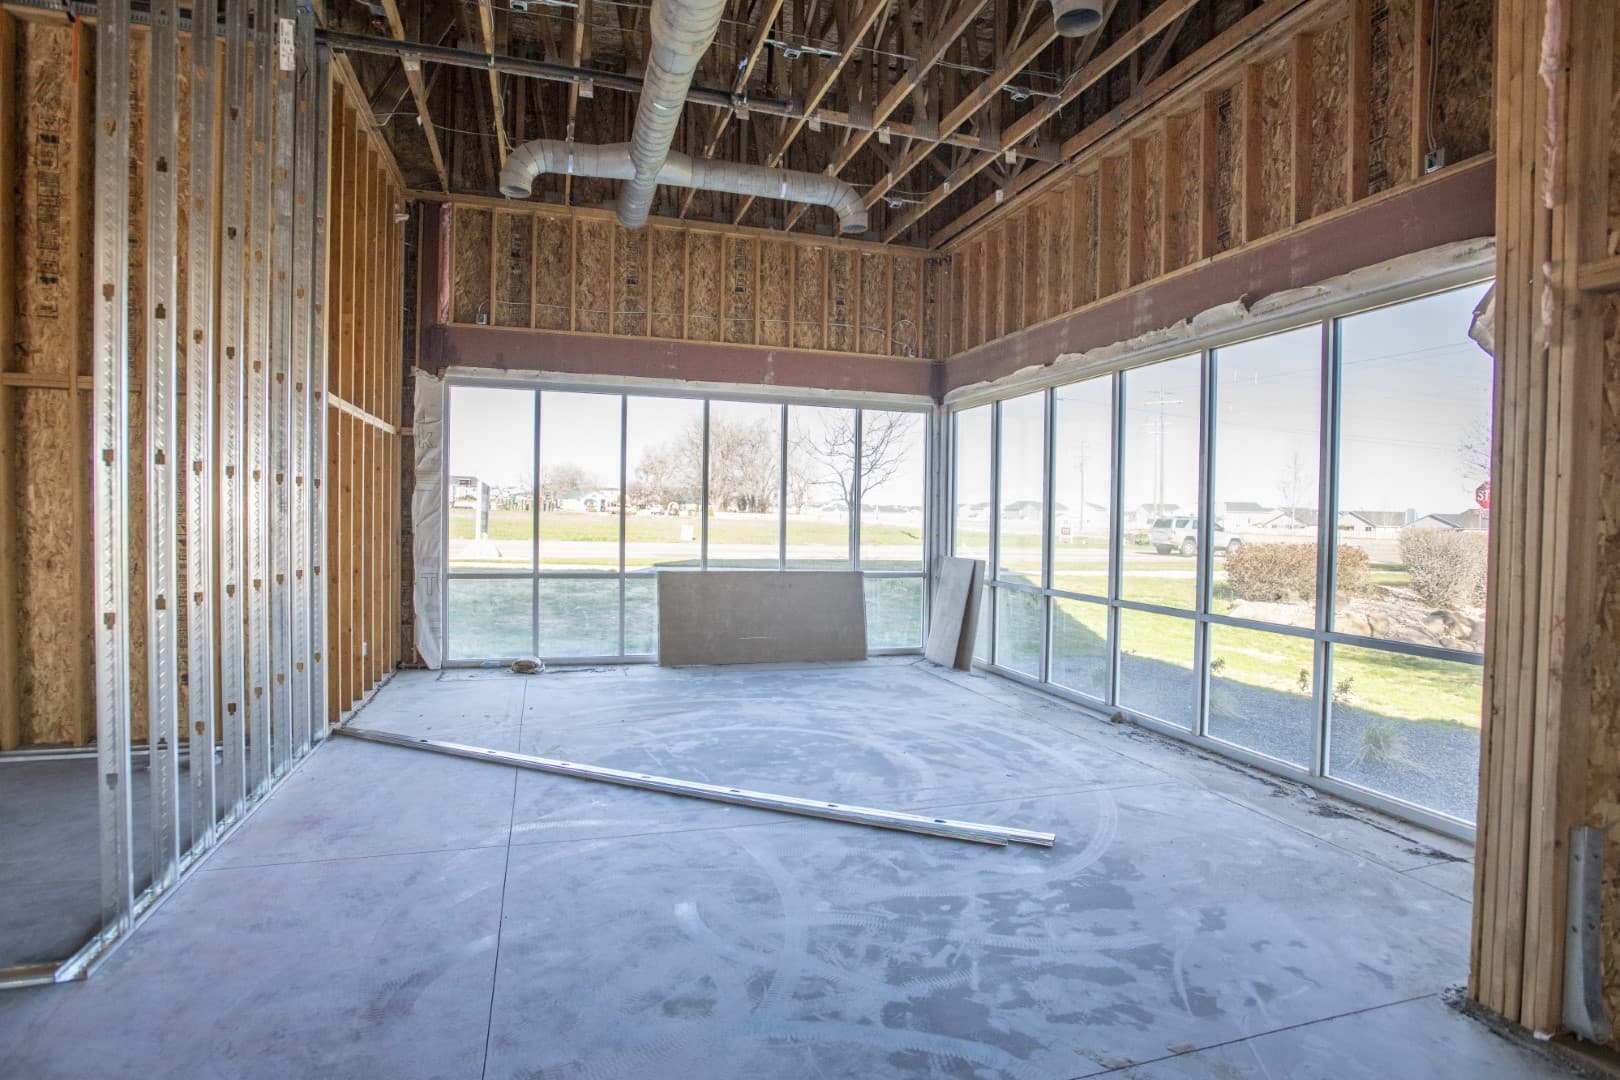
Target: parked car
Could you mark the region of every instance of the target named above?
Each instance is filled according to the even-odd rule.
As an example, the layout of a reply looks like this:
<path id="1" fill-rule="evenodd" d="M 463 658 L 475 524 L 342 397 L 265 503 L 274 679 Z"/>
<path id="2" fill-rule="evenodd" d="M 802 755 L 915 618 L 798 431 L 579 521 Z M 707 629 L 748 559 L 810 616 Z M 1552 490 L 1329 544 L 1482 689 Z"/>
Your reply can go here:
<path id="1" fill-rule="evenodd" d="M 1160 517 L 1154 521 L 1149 534 L 1150 541 L 1159 554 L 1178 553 L 1183 556 L 1192 557 L 1197 553 L 1198 518 L 1189 516 Z M 1215 551 L 1229 553 L 1241 547 L 1242 539 L 1227 534 L 1223 521 L 1217 519 L 1213 527 L 1211 539 Z"/>

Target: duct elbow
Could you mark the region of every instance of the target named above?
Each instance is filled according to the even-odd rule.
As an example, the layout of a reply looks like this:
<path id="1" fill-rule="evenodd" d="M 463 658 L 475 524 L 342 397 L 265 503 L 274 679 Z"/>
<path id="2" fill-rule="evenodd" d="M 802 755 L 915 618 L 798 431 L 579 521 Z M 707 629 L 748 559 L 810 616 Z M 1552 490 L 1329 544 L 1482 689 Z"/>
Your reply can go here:
<path id="1" fill-rule="evenodd" d="M 1105 0 L 1051 0 L 1057 32 L 1063 37 L 1076 38 L 1093 33 L 1101 29 L 1105 16 Z"/>
<path id="2" fill-rule="evenodd" d="M 499 190 L 504 197 L 516 199 L 526 198 L 531 194 L 533 183 L 544 166 L 542 139 L 521 145 L 509 155 L 499 177 Z"/>

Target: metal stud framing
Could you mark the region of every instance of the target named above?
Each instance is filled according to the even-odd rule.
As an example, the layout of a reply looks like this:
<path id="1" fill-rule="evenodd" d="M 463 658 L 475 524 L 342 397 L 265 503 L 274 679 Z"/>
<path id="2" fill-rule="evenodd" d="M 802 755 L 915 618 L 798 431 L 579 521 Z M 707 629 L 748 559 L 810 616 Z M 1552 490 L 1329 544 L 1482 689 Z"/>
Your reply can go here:
<path id="1" fill-rule="evenodd" d="M 189 145 L 208 149 L 191 157 L 189 186 L 188 279 L 186 354 L 186 446 L 185 513 L 187 548 L 185 607 L 187 614 L 187 700 L 191 846 L 194 851 L 206 850 L 214 836 L 216 797 L 215 761 L 214 628 L 214 403 L 214 231 L 202 225 L 213 219 L 216 0 L 194 0 L 192 8 Z"/>
<path id="2" fill-rule="evenodd" d="M 293 89 L 293 141 L 295 149 L 292 182 L 291 336 L 289 353 L 290 411 L 290 574 L 288 578 L 292 652 L 287 677 L 290 690 L 291 757 L 307 751 L 311 738 L 310 681 L 311 626 L 310 437 L 312 425 L 310 382 L 311 328 L 314 258 L 314 186 L 316 163 L 314 150 L 315 118 L 314 22 L 312 12 L 298 14 L 295 34 L 298 60 Z"/>
<path id="3" fill-rule="evenodd" d="M 133 920 L 133 889 L 129 674 L 127 451 L 129 446 L 128 379 L 128 185 L 131 16 L 128 0 L 107 0 L 99 6 L 96 27 L 97 84 L 96 95 L 94 279 L 96 290 L 92 367 L 93 497 L 94 652 L 95 656 L 98 793 L 101 839 L 101 908 L 104 933 L 121 934 Z"/>
<path id="4" fill-rule="evenodd" d="M 271 692 L 269 684 L 271 657 L 268 578 L 271 572 L 269 524 L 269 494 L 270 448 L 266 436 L 270 417 L 271 199 L 270 147 L 276 44 L 271 0 L 256 0 L 254 15 L 254 68 L 248 228 L 250 273 L 247 345 L 245 463 L 248 576 L 247 682 L 249 731 L 248 784 L 250 797 L 263 793 L 271 776 Z"/>
<path id="5" fill-rule="evenodd" d="M 244 547 L 246 539 L 244 511 L 248 502 L 243 442 L 247 356 L 245 334 L 244 287 L 247 281 L 246 250 L 248 223 L 245 189 L 242 183 L 221 183 L 221 188 L 219 394 L 218 415 L 218 483 L 220 594 L 220 677 L 222 760 L 219 782 L 231 817 L 240 813 L 248 794 L 246 750 L 247 687 L 245 683 L 245 600 Z M 222 114 L 222 175 L 244 177 L 248 161 L 248 59 L 247 0 L 225 0 L 225 36 Z"/>
<path id="6" fill-rule="evenodd" d="M 149 779 L 151 787 L 152 869 L 154 886 L 160 890 L 172 882 L 179 863 L 178 802 L 178 655 L 176 519 L 177 383 L 176 375 L 178 107 L 176 85 L 179 45 L 177 0 L 155 0 L 151 10 L 151 53 L 146 165 L 146 299 L 145 472 L 147 503 L 146 625 L 147 629 Z"/>
<path id="7" fill-rule="evenodd" d="M 326 669 L 327 633 L 327 578 L 325 574 L 327 463 L 326 437 L 327 337 L 326 327 L 328 182 L 331 88 L 328 53 L 323 49 L 305 54 L 314 56 L 314 108 L 315 112 L 314 173 L 310 183 L 312 203 L 310 218 L 312 257 L 310 295 L 309 414 L 308 470 L 309 600 L 309 714 L 312 739 L 324 738 L 328 724 Z"/>
<path id="8" fill-rule="evenodd" d="M 292 760 L 292 659 L 293 639 L 291 601 L 293 511 L 291 498 L 293 402 L 291 363 L 294 336 L 292 295 L 293 227 L 292 173 L 293 169 L 295 34 L 291 0 L 277 0 L 274 21 L 267 24 L 274 58 L 269 86 L 273 88 L 270 171 L 271 209 L 269 244 L 270 264 L 270 318 L 268 344 L 268 461 L 266 469 L 270 573 L 268 579 L 270 681 L 267 686 L 270 703 L 272 774 L 281 775 Z"/>
<path id="9" fill-rule="evenodd" d="M 93 248 L 95 281 L 91 399 L 96 747 L 101 842 L 102 928 L 67 960 L 0 971 L 0 987 L 79 978 L 91 970 L 307 748 L 324 711 L 325 690 L 318 658 L 325 641 L 325 604 L 317 570 L 324 547 L 324 263 L 329 84 L 310 18 L 271 22 L 273 0 L 224 0 L 223 78 L 216 82 L 220 3 L 206 0 L 191 10 L 189 152 L 179 138 L 180 12 L 177 0 L 157 0 L 149 11 L 151 60 L 147 86 L 132 88 L 130 0 L 107 0 L 97 9 Z M 132 89 L 144 90 L 148 122 L 145 149 L 144 454 L 137 472 L 131 459 L 129 174 Z M 134 836 L 130 620 L 145 620 L 151 826 Z M 129 523 L 132 475 L 145 496 L 146 606 L 131 608 Z M 185 319 L 179 319 L 180 180 L 188 154 Z M 153 842 L 151 885 L 136 880 L 135 844 Z M 273 615 L 286 636 L 271 649 L 271 556 L 283 598 Z M 189 741 L 189 779 L 181 781 L 181 734 Z M 258 88 L 249 116 L 249 63 Z M 250 31 L 248 3 L 256 2 L 257 38 Z M 271 723 L 271 686 L 283 713 Z M 182 805 L 190 809 L 190 826 L 181 833 Z M 179 728 L 183 692 L 187 731 Z"/>

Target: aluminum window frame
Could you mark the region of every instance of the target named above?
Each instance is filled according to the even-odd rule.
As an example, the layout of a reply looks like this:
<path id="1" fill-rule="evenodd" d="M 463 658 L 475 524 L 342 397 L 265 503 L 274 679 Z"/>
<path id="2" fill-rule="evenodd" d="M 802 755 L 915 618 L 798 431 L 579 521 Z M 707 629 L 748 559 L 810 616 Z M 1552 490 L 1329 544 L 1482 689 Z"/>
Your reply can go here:
<path id="1" fill-rule="evenodd" d="M 1485 654 L 1334 631 L 1342 425 L 1343 321 L 1350 317 L 1490 282 L 1488 264 L 1458 268 L 1418 281 L 1380 289 L 1287 315 L 1143 350 L 1093 366 L 1055 374 L 1049 371 L 947 396 L 942 411 L 948 464 L 945 547 L 950 554 L 957 550 L 959 413 L 990 407 L 990 499 L 987 586 L 990 657 L 973 661 L 977 667 L 1104 714 L 1120 713 L 1145 727 L 1462 840 L 1474 839 L 1474 823 L 1349 781 L 1331 772 L 1333 652 L 1338 645 L 1483 667 Z M 1320 328 L 1318 457 L 1317 600 L 1314 622 L 1308 627 L 1275 624 L 1211 611 L 1215 568 L 1212 546 L 1219 350 L 1313 326 Z M 1200 365 L 1197 514 L 1199 518 L 1194 607 L 1185 609 L 1123 598 L 1124 480 L 1126 429 L 1125 373 L 1196 354 Z M 1311 760 L 1305 767 L 1208 734 L 1211 627 L 1228 627 L 1311 640 L 1313 644 Z M 1058 388 L 1108 378 L 1111 399 L 1108 596 L 1055 588 L 1052 574 Z M 1002 403 L 1037 392 L 1046 394 L 1042 585 L 999 579 Z M 1193 627 L 1195 711 L 1191 730 L 1120 704 L 1120 622 L 1127 610 L 1186 619 Z M 1108 696 L 1101 699 L 1052 681 L 1052 614 L 1059 597 L 1107 607 Z M 1043 614 L 1040 677 L 1033 677 L 1001 663 L 996 622 L 999 590 L 1040 594 Z"/>
<path id="2" fill-rule="evenodd" d="M 630 579 L 655 580 L 662 567 L 626 569 L 627 510 L 622 501 L 628 478 L 629 401 L 633 397 L 701 402 L 703 435 L 701 444 L 698 571 L 730 571 L 750 568 L 710 566 L 709 478 L 712 407 L 716 402 L 778 406 L 777 487 L 777 572 L 808 572 L 788 567 L 785 497 L 789 407 L 796 406 L 844 408 L 855 412 L 856 445 L 849 535 L 850 569 L 878 579 L 914 579 L 922 582 L 917 641 L 914 646 L 868 647 L 869 656 L 918 655 L 923 651 L 930 599 L 930 568 L 936 556 L 931 505 L 932 449 L 939 410 L 932 400 L 905 395 L 853 393 L 723 384 L 689 384 L 650 379 L 488 372 L 472 369 L 453 369 L 445 374 L 444 444 L 439 476 L 446 502 L 438 539 L 446 558 L 438 589 L 443 667 L 460 669 L 505 666 L 510 660 L 494 657 L 451 657 L 452 628 L 448 601 L 452 581 L 532 579 L 530 651 L 546 664 L 556 666 L 656 663 L 656 653 L 629 652 L 626 593 Z M 531 498 L 531 568 L 452 570 L 449 560 L 451 454 L 456 388 L 501 389 L 533 393 L 532 461 L 535 478 L 540 477 L 544 394 L 589 393 L 620 398 L 620 497 L 618 570 L 543 570 L 540 551 L 539 498 Z M 919 440 L 923 451 L 923 557 L 917 570 L 862 570 L 860 563 L 860 443 L 867 411 L 911 413 L 925 418 Z M 546 655 L 540 636 L 540 587 L 546 580 L 610 580 L 618 582 L 618 653 L 599 655 Z M 695 572 L 685 568 L 668 568 L 668 572 Z"/>

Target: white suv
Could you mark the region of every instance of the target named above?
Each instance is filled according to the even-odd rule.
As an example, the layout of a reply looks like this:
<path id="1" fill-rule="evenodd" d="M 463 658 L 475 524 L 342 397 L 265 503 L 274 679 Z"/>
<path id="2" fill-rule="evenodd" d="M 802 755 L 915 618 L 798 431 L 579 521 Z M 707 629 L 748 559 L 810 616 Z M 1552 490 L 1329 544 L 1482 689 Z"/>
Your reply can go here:
<path id="1" fill-rule="evenodd" d="M 1160 555 L 1178 553 L 1183 556 L 1192 557 L 1197 553 L 1197 537 L 1198 521 L 1196 517 L 1187 516 L 1160 517 L 1153 522 L 1150 532 L 1150 541 Z M 1236 537 L 1229 536 L 1222 521 L 1217 518 L 1212 534 L 1213 547 L 1216 551 L 1229 553 L 1241 547 L 1242 541 Z"/>

